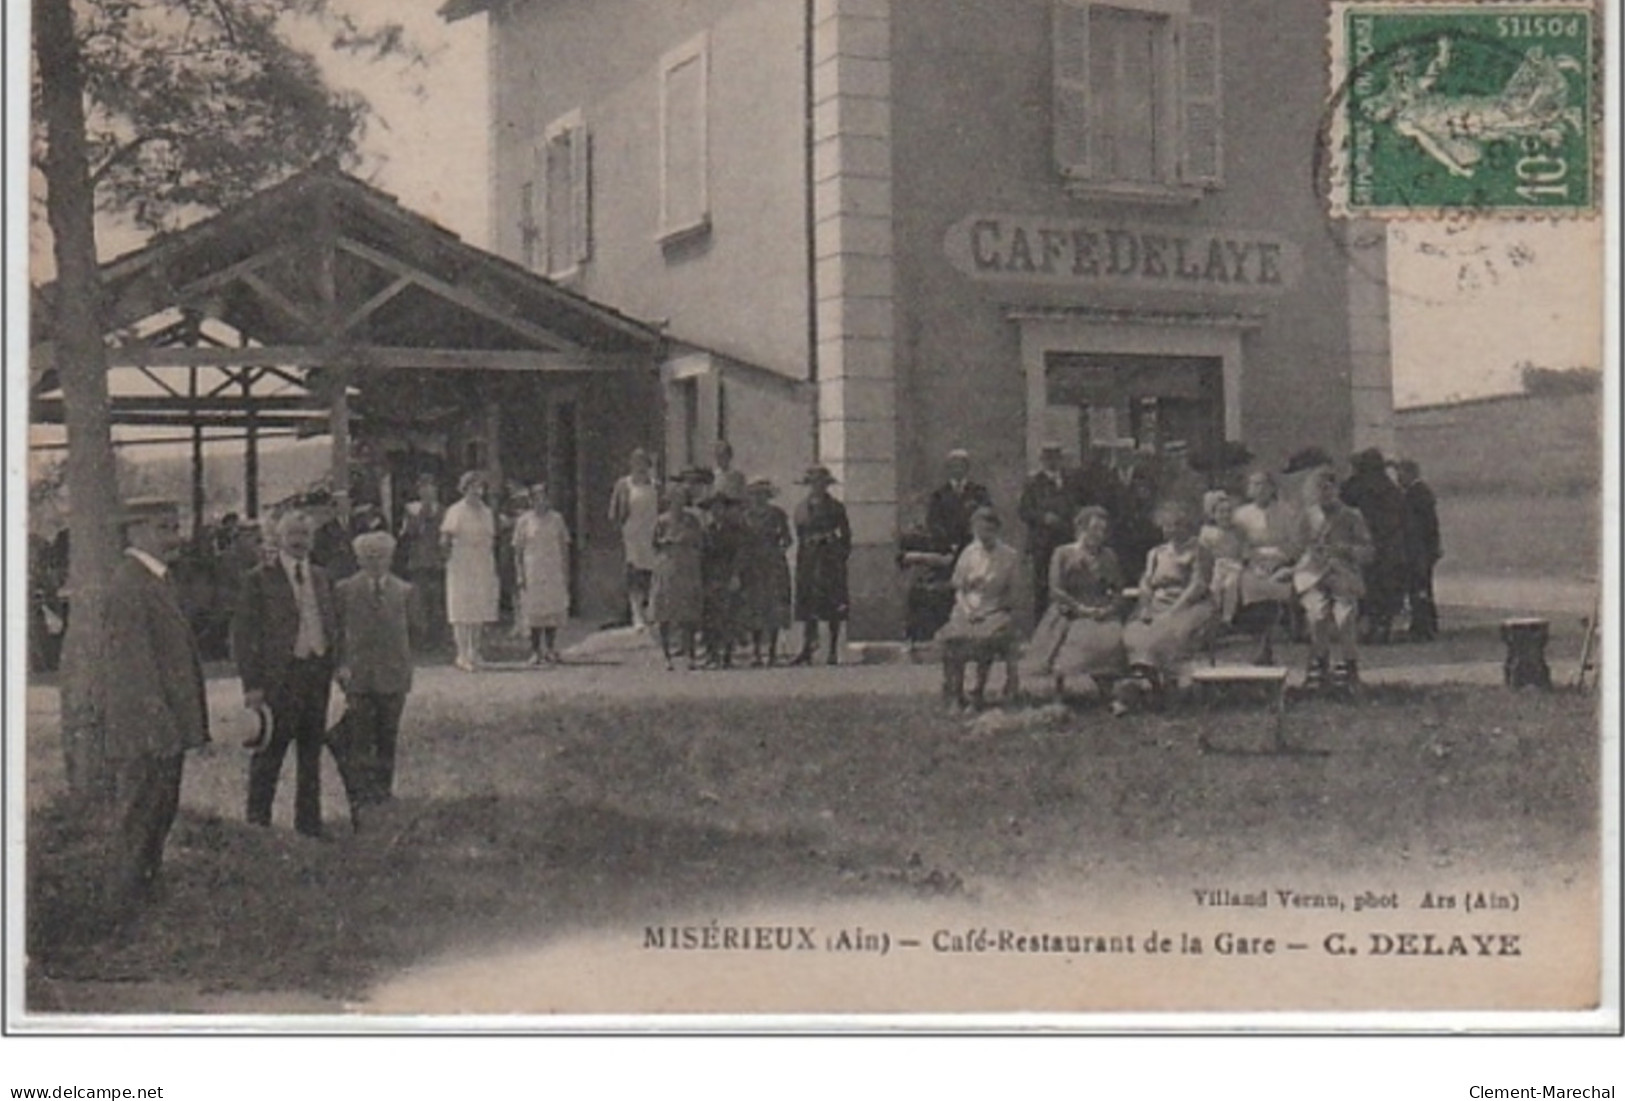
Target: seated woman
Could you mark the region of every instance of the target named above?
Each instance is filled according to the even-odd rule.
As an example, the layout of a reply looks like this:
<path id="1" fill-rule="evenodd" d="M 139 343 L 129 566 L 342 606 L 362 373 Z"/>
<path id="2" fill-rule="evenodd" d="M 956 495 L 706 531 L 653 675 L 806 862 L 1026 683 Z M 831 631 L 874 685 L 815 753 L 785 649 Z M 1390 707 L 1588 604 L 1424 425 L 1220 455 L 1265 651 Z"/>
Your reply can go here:
<path id="1" fill-rule="evenodd" d="M 1115 715 L 1125 714 L 1142 692 L 1159 684 L 1200 647 L 1217 614 L 1210 594 L 1213 559 L 1201 542 L 1191 509 L 1180 501 L 1168 501 L 1159 507 L 1156 514 L 1166 541 L 1150 552 L 1140 584 L 1139 604 L 1124 628 L 1123 639 L 1130 676 L 1119 682 L 1112 709 Z"/>
<path id="2" fill-rule="evenodd" d="M 1013 616 L 1014 600 L 1021 565 L 1016 550 L 1000 539 L 1001 521 L 992 507 L 978 507 L 971 520 L 973 540 L 960 554 L 951 577 L 956 599 L 948 622 L 935 635 L 942 646 L 944 698 L 952 709 L 965 707 L 965 666 L 973 661 L 977 668 L 977 678 L 970 702 L 979 707 L 984 701 L 991 664 L 1000 659 L 1006 666 L 1005 696 L 1012 699 L 1019 690 L 1019 678 L 1015 663 L 1017 640 Z"/>
<path id="3" fill-rule="evenodd" d="M 1258 664 L 1274 664 L 1273 639 L 1278 630 L 1294 628 L 1295 603 L 1291 582 L 1291 566 L 1297 552 L 1298 511 L 1283 499 L 1275 476 L 1261 469 L 1248 476 L 1246 502 L 1236 507 L 1231 521 L 1243 540 L 1243 569 L 1240 576 L 1238 612 L 1233 620 L 1241 629 L 1259 632 L 1260 646 L 1257 658 Z"/>
<path id="4" fill-rule="evenodd" d="M 1277 481 L 1271 473 L 1261 470 L 1251 473 L 1247 483 L 1248 502 L 1235 507 L 1232 523 L 1241 534 L 1244 545 L 1244 569 L 1241 585 L 1241 603 L 1243 607 L 1262 603 L 1289 604 L 1293 598 L 1290 577 L 1290 567 L 1297 554 L 1298 514 L 1281 496 Z"/>
<path id="5" fill-rule="evenodd" d="M 1212 490 L 1203 495 L 1203 510 L 1205 521 L 1200 531 L 1199 541 L 1213 559 L 1213 570 L 1210 582 L 1211 592 L 1218 607 L 1220 622 L 1228 624 L 1234 619 L 1241 604 L 1241 585 L 1243 570 L 1244 540 L 1233 524 L 1234 503 L 1224 490 Z"/>
<path id="6" fill-rule="evenodd" d="M 1075 542 L 1056 548 L 1049 569 L 1049 605 L 1032 638 L 1028 651 L 1029 670 L 1038 675 L 1053 677 L 1057 697 L 1064 694 L 1067 677 L 1094 678 L 1119 675 L 1124 667 L 1120 605 L 1123 581 L 1116 555 L 1106 544 L 1110 526 L 1108 513 L 1097 505 L 1080 509 L 1074 520 Z"/>

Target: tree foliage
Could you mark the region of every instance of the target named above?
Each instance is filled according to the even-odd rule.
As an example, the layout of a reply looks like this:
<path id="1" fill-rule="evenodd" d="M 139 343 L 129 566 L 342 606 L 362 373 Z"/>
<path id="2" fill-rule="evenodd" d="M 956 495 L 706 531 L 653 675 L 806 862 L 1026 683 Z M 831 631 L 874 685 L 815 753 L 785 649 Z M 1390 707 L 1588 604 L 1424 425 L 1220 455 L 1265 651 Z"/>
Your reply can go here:
<path id="1" fill-rule="evenodd" d="M 411 67 L 425 60 L 397 22 L 361 20 L 338 0 L 72 0 L 85 80 L 87 148 L 98 211 L 126 216 L 140 228 L 153 232 L 237 203 L 286 174 L 325 158 L 353 168 L 370 107 L 362 96 L 330 86 L 316 52 L 323 48 L 367 60 L 393 59 Z M 44 149 L 45 136 L 36 111 L 35 150 Z"/>

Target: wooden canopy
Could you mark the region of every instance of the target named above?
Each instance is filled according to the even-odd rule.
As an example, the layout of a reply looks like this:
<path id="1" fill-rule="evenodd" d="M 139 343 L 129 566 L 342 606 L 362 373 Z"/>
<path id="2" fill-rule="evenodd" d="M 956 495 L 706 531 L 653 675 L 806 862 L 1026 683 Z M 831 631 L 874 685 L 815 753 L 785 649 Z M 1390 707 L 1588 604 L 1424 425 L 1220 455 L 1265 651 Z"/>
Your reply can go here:
<path id="1" fill-rule="evenodd" d="M 660 331 L 570 291 L 519 265 L 468 244 L 438 224 L 403 207 L 394 197 L 330 166 L 305 171 L 241 204 L 101 266 L 109 368 L 141 372 L 143 394 L 114 387 L 110 412 L 113 424 L 191 428 L 198 462 L 205 428 L 246 431 L 250 449 L 258 430 L 276 428 L 333 433 L 334 486 L 341 494 L 348 483 L 350 400 L 359 379 L 395 371 L 468 371 L 591 372 L 655 367 L 665 350 Z M 34 294 L 30 374 L 31 420 L 58 424 L 63 417 L 52 340 L 56 284 Z M 395 399 L 397 415 L 412 416 L 411 405 Z"/>

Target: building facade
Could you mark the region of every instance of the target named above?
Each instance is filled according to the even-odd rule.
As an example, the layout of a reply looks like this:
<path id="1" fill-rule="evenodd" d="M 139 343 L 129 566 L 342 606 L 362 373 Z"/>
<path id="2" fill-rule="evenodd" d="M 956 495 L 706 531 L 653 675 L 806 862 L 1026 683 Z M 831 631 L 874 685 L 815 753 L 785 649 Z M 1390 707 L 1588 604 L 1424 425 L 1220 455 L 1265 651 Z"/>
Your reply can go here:
<path id="1" fill-rule="evenodd" d="M 743 469 L 789 482 L 809 460 L 831 467 L 854 522 L 853 637 L 896 636 L 902 598 L 894 564 L 897 533 L 917 521 L 948 449 L 964 447 L 1007 512 L 1044 439 L 1061 439 L 1076 459 L 1107 444 L 1159 447 L 1177 438 L 1198 454 L 1237 440 L 1272 467 L 1301 447 L 1391 446 L 1392 422 L 1383 234 L 1367 225 L 1329 220 L 1316 181 L 1327 96 L 1324 6 L 1302 0 L 558 0 L 452 0 L 445 15 L 489 14 L 495 137 L 492 199 L 498 251 L 630 315 L 661 323 L 676 349 L 662 373 L 666 463 L 707 462 L 712 438 L 727 436 Z"/>

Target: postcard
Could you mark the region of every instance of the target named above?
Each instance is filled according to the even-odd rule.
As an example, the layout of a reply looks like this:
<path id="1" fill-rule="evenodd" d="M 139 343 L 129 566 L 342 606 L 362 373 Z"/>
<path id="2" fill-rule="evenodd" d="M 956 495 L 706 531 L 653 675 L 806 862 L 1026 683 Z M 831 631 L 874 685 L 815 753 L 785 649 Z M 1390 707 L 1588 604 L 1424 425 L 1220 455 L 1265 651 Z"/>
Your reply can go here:
<path id="1" fill-rule="evenodd" d="M 14 455 L 8 655 L 10 1029 L 18 1032 L 575 1030 L 1618 1031 L 1618 389 L 1605 272 L 1615 270 L 1614 9 L 1577 0 L 714 0 L 445 0 L 437 10 L 362 0 L 302 6 L 41 3 L 32 30 L 37 94 L 7 177 L 33 210 L 22 325 L 8 326 Z"/>

